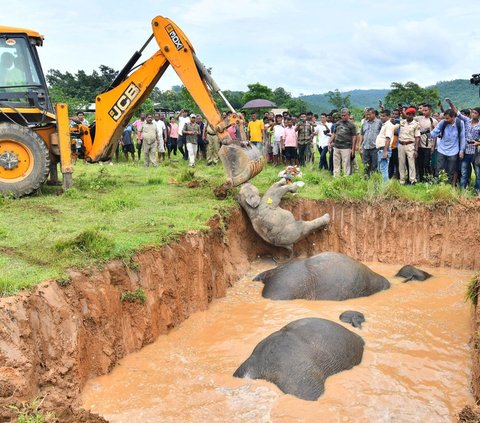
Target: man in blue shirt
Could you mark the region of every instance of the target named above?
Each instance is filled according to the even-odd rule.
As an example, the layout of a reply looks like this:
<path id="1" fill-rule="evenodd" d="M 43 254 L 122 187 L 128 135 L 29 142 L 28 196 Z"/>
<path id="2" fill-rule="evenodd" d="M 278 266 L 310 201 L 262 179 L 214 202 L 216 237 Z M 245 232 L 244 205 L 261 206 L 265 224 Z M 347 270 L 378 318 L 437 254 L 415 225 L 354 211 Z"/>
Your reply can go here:
<path id="1" fill-rule="evenodd" d="M 132 157 L 132 161 L 135 161 L 135 152 L 132 137 L 132 131 L 133 133 L 132 125 L 129 123 L 125 128 L 122 134 L 120 141 L 120 145 L 122 146 L 122 150 L 125 156 L 127 163 L 129 159 L 128 154 L 130 153 Z M 117 161 L 118 163 L 118 159 L 117 157 Z"/>
<path id="2" fill-rule="evenodd" d="M 466 145 L 465 136 L 465 129 L 463 121 L 459 120 L 457 123 L 456 113 L 451 109 L 447 109 L 444 113 L 444 118 L 435 128 L 430 134 L 431 138 L 442 137 L 437 142 L 437 156 L 436 173 L 439 174 L 441 170 L 446 170 L 448 177 L 448 182 L 452 183 L 458 168 L 458 159 L 463 160 Z"/>
<path id="3" fill-rule="evenodd" d="M 464 157 L 460 165 L 460 175 L 461 173 L 460 184 L 461 188 L 466 189 L 470 182 L 471 172 L 471 167 L 474 167 L 476 175 L 475 189 L 477 193 L 480 191 L 480 175 L 477 171 L 474 165 L 476 149 L 479 144 L 478 140 L 480 139 L 480 131 L 479 112 L 478 108 L 467 110 L 469 114 L 464 114 L 465 110 L 459 111 L 458 109 L 448 97 L 445 100 L 456 114 L 458 119 L 463 120 L 465 127 L 465 134 L 466 144 Z"/>

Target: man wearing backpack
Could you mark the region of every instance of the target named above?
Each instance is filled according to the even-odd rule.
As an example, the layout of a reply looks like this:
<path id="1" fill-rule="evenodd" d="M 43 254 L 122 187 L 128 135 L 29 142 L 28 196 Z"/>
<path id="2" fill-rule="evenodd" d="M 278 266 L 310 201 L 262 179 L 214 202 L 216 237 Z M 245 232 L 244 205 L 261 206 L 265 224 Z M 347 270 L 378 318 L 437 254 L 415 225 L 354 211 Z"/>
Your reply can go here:
<path id="1" fill-rule="evenodd" d="M 457 108 L 450 99 L 446 98 L 445 100 L 456 114 L 458 119 L 462 120 L 465 126 L 465 134 L 466 144 L 464 157 L 460 165 L 460 175 L 461 173 L 460 184 L 461 188 L 466 189 L 470 182 L 471 172 L 471 167 L 473 166 L 475 173 L 475 190 L 478 194 L 480 191 L 480 167 L 475 165 L 476 158 L 480 160 L 479 154 L 475 152 L 480 144 L 480 122 L 479 118 L 480 114 L 480 108 L 469 109 L 467 114 L 465 109 L 460 111 Z"/>
<path id="2" fill-rule="evenodd" d="M 437 142 L 437 158 L 436 171 L 437 177 L 441 170 L 445 170 L 448 175 L 448 181 L 451 185 L 458 168 L 458 159 L 463 160 L 466 145 L 465 136 L 465 130 L 464 123 L 460 119 L 456 118 L 456 113 L 451 109 L 447 109 L 444 113 L 444 118 L 435 128 L 430 134 L 431 138 L 441 137 Z"/>

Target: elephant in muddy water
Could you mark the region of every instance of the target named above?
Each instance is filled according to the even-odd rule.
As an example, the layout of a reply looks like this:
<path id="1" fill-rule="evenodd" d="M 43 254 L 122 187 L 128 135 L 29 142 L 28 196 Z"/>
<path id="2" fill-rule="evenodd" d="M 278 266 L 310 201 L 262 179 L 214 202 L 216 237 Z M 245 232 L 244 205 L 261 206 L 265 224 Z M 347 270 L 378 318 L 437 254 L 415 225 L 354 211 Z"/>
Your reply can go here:
<path id="1" fill-rule="evenodd" d="M 410 280 L 424 281 L 432 276 L 432 275 L 426 272 L 411 265 L 405 265 L 399 270 L 395 276 L 398 277 L 403 277 L 405 282 L 412 281 Z"/>
<path id="2" fill-rule="evenodd" d="M 305 318 L 290 323 L 261 341 L 255 348 L 249 358 L 235 371 L 234 376 L 239 378 L 262 379 L 272 382 L 284 392 L 305 400 L 317 400 L 324 392 L 324 384 L 327 377 L 336 373 L 350 369 L 361 362 L 365 343 L 361 337 L 338 324 L 331 321 L 319 318 Z"/>
<path id="3" fill-rule="evenodd" d="M 343 322 L 351 324 L 353 327 L 361 329 L 361 325 L 365 322 L 365 318 L 363 314 L 363 313 L 356 311 L 348 310 L 344 312 L 339 316 L 339 319 Z"/>
<path id="4" fill-rule="evenodd" d="M 285 248 L 293 255 L 293 244 L 312 233 L 328 224 L 330 220 L 329 214 L 325 214 L 318 218 L 311 221 L 296 220 L 293 214 L 289 211 L 279 207 L 282 197 L 288 192 L 295 192 L 298 187 L 294 184 L 287 184 L 286 179 L 282 179 L 278 182 L 273 184 L 266 192 L 263 197 L 260 197 L 258 189 L 253 185 L 249 183 L 243 184 L 238 195 L 237 200 L 249 217 L 256 233 L 267 242 L 273 245 Z"/>
<path id="5" fill-rule="evenodd" d="M 343 254 L 334 252 L 324 252 L 306 259 L 298 259 L 259 274 L 253 279 L 264 283 L 262 297 L 278 300 L 304 299 L 313 300 L 335 300 L 339 301 L 354 298 L 368 296 L 390 287 L 389 281 L 363 264 Z"/>

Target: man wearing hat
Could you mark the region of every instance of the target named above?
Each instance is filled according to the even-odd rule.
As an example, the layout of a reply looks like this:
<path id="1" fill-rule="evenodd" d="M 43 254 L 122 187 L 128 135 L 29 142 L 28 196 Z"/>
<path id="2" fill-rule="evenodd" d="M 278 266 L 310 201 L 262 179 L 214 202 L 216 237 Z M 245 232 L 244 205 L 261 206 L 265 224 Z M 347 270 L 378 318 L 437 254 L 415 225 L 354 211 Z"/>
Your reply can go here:
<path id="1" fill-rule="evenodd" d="M 400 178 L 400 183 L 404 184 L 408 179 L 412 185 L 416 183 L 416 160 L 420 139 L 420 125 L 414 118 L 417 110 L 413 107 L 410 107 L 405 110 L 406 119 L 401 119 L 398 142 L 398 154 Z M 408 174 L 407 171 L 407 162 L 408 164 Z"/>
<path id="2" fill-rule="evenodd" d="M 200 128 L 196 120 L 196 114 L 192 113 L 190 116 L 190 122 L 185 124 L 183 130 L 183 134 L 185 135 L 188 154 L 189 164 L 190 167 L 195 167 L 195 159 L 197 154 L 198 146 L 198 135 L 200 135 Z"/>

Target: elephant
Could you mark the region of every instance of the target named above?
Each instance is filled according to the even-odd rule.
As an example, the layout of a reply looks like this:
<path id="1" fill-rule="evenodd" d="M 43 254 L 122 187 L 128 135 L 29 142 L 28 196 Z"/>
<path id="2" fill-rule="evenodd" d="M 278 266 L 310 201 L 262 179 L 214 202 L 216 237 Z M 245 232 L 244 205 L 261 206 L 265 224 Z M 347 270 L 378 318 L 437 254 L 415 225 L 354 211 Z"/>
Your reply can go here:
<path id="1" fill-rule="evenodd" d="M 306 299 L 311 300 L 335 300 L 339 301 L 371 295 L 382 290 L 387 290 L 391 286 L 387 279 L 373 271 L 363 264 L 343 254 L 334 252 L 324 252 L 310 258 L 293 260 L 276 268 L 268 270 L 258 275 L 253 279 L 264 283 L 262 297 L 278 300 Z"/>
<path id="2" fill-rule="evenodd" d="M 412 280 L 423 281 L 424 281 L 432 276 L 432 275 L 417 268 L 411 265 L 405 265 L 399 270 L 395 276 L 398 277 L 403 277 L 405 278 L 403 282 L 407 282 Z"/>
<path id="3" fill-rule="evenodd" d="M 298 186 L 294 184 L 287 184 L 286 180 L 282 178 L 279 182 L 273 184 L 266 192 L 263 197 L 260 197 L 258 189 L 252 184 L 248 183 L 242 185 L 237 198 L 238 202 L 248 215 L 252 223 L 253 228 L 258 235 L 267 242 L 275 246 L 283 247 L 290 252 L 290 258 L 293 254 L 293 244 L 312 233 L 328 224 L 330 220 L 329 213 L 324 215 L 311 221 L 296 220 L 291 212 L 279 207 L 280 202 L 283 196 L 288 192 L 295 192 Z"/>
<path id="4" fill-rule="evenodd" d="M 362 361 L 364 342 L 362 338 L 339 324 L 325 319 L 317 318 L 304 318 L 290 323 L 261 341 L 254 349 L 250 356 L 234 373 L 234 377 L 266 380 L 275 384 L 284 392 L 305 400 L 316 401 L 324 392 L 324 384 L 327 377 L 336 373 L 350 369 Z"/>
<path id="5" fill-rule="evenodd" d="M 338 317 L 341 321 L 346 323 L 350 323 L 353 327 L 361 329 L 361 325 L 365 322 L 365 318 L 362 312 L 352 311 L 349 310 L 344 312 Z"/>

